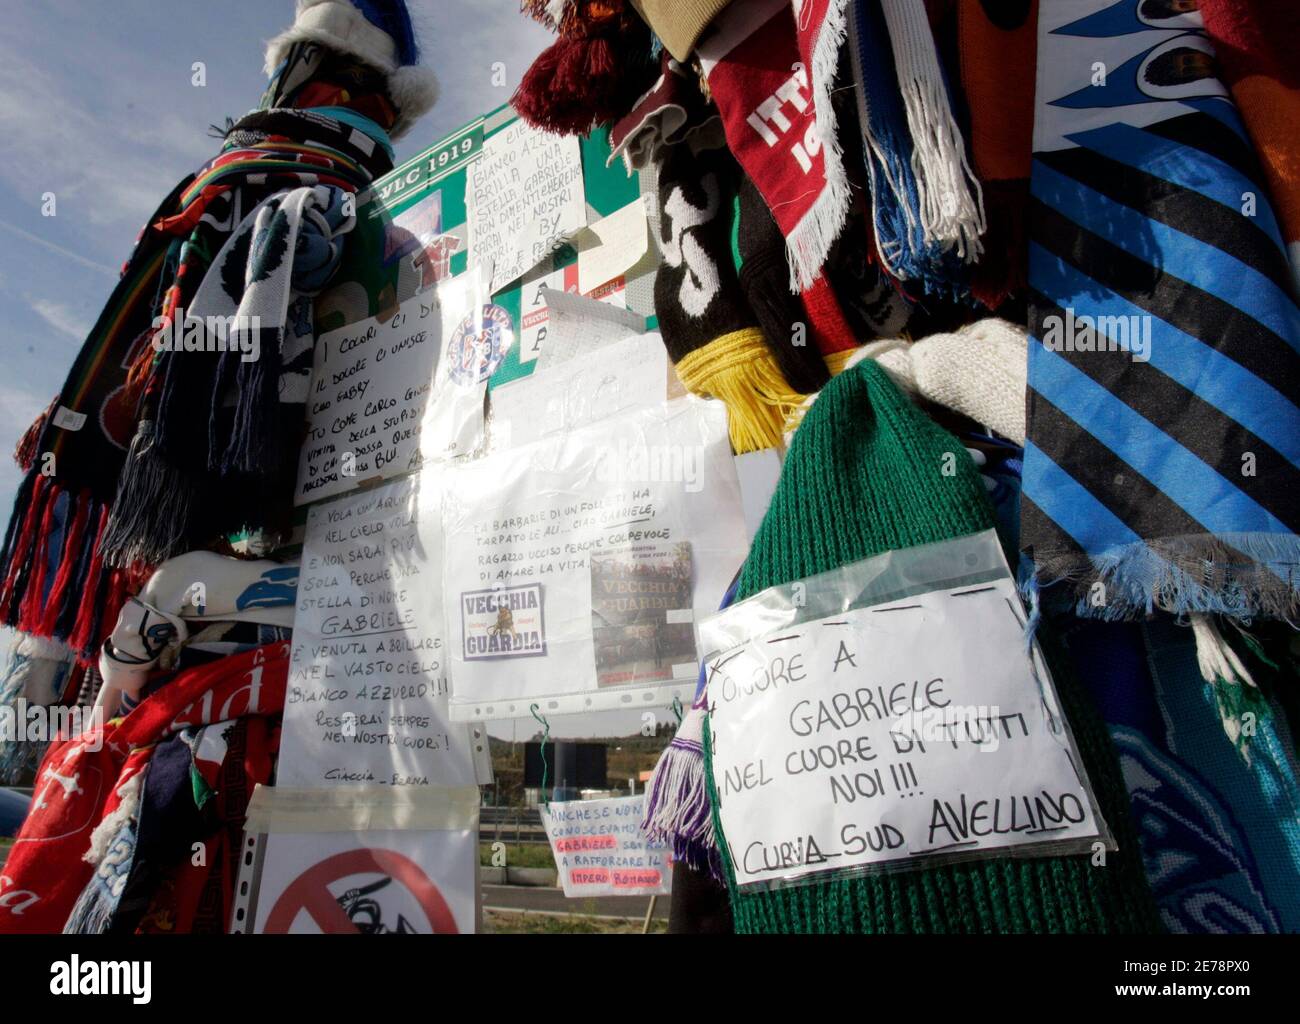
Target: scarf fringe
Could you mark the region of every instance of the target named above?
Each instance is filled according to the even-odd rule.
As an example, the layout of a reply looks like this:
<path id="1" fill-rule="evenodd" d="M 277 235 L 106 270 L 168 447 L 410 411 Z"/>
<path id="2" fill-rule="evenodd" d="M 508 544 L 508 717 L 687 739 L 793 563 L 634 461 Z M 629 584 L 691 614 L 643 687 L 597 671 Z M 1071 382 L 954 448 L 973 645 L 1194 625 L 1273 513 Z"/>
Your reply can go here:
<path id="1" fill-rule="evenodd" d="M 690 392 L 717 397 L 727 406 L 730 441 L 737 455 L 779 445 L 786 419 L 804 399 L 785 380 L 759 328 L 745 328 L 725 335 L 689 353 L 676 363 L 676 369 L 683 384 Z"/>
<path id="2" fill-rule="evenodd" d="M 108 931 L 129 875 L 136 846 L 136 834 L 145 772 L 141 769 L 117 789 L 119 805 L 103 818 L 91 834 L 89 848 L 81 859 L 95 866 L 96 870 L 77 899 L 63 928 L 63 934 L 102 934 Z"/>
<path id="3" fill-rule="evenodd" d="M 695 748 L 671 743 L 660 757 L 647 790 L 647 801 L 642 827 L 651 841 L 669 843 L 684 842 L 703 849 L 715 847 L 716 839 L 708 806 L 702 752 Z"/>
<path id="4" fill-rule="evenodd" d="M 63 934 L 73 934 L 96 935 L 106 933 L 110 927 L 116 908 L 116 902 L 107 899 L 100 879 L 97 875 L 92 877 L 80 894 L 70 913 L 63 929 Z"/>
<path id="5" fill-rule="evenodd" d="M 813 49 L 810 74 L 817 129 L 822 148 L 825 187 L 811 209 L 792 230 L 787 239 L 787 259 L 790 269 L 790 291 L 797 294 L 809 288 L 819 277 L 835 242 L 843 231 L 851 203 L 851 196 L 833 104 L 832 93 L 840 54 L 847 32 L 847 0 L 836 0 L 829 5 Z"/>
<path id="6" fill-rule="evenodd" d="M 921 243 L 921 228 L 918 192 L 907 154 L 911 141 L 902 137 L 906 127 L 885 116 L 873 117 L 869 80 L 877 71 L 873 60 L 881 54 L 867 51 L 868 46 L 880 46 L 882 42 L 873 35 L 866 15 L 859 13 L 851 28 L 850 49 L 857 87 L 856 94 L 869 178 L 873 225 L 877 253 L 882 267 L 897 280 L 925 279 L 926 270 Z"/>
<path id="7" fill-rule="evenodd" d="M 708 870 L 717 878 L 722 879 L 712 812 L 709 801 L 702 746 L 697 742 L 675 738 L 661 755 L 646 791 L 645 813 L 641 825 L 650 841 L 671 845 L 674 858 L 697 870 Z M 693 709 L 688 715 L 703 714 Z"/>
<path id="8" fill-rule="evenodd" d="M 266 477 L 272 475 L 281 462 L 278 430 L 278 385 L 281 367 L 278 355 L 264 352 L 260 358 L 249 363 L 240 363 L 234 376 L 237 399 L 233 427 L 228 443 L 224 448 L 215 442 L 210 446 L 211 470 L 227 475 L 235 472 Z"/>
<path id="9" fill-rule="evenodd" d="M 67 642 L 81 658 L 93 657 L 98 646 L 97 623 L 108 610 L 101 605 L 102 573 L 98 551 L 108 511 L 87 492 L 73 493 L 38 472 L 32 472 L 19 488 L 0 565 L 0 623 L 27 635 Z"/>
<path id="10" fill-rule="evenodd" d="M 144 774 L 143 770 L 134 773 L 131 778 L 117 787 L 118 805 L 101 820 L 91 834 L 88 848 L 82 858 L 85 862 L 98 867 L 110 851 L 114 837 L 123 826 L 129 823 L 139 810 Z"/>
<path id="11" fill-rule="evenodd" d="M 826 173 L 826 186 L 811 208 L 789 234 L 786 240 L 787 259 L 790 267 L 790 291 L 797 294 L 812 286 L 820 275 L 833 245 L 843 230 L 850 203 L 850 191 L 841 161 L 832 161 L 828 155 L 825 161 Z"/>
<path id="12" fill-rule="evenodd" d="M 61 608 L 71 593 L 74 572 L 80 566 L 87 533 L 87 524 L 95 510 L 91 500 L 80 500 L 73 503 L 71 522 L 68 527 L 62 556 L 45 599 L 39 636 L 50 637 L 55 636 Z"/>
<path id="13" fill-rule="evenodd" d="M 80 599 L 68 643 L 82 658 L 91 659 L 97 658 L 99 642 L 99 623 L 103 616 L 104 604 L 113 572 L 104 567 L 102 555 L 102 538 L 107 528 L 108 510 L 101 506 L 99 514 L 99 526 L 84 580 L 80 590 Z M 113 609 L 112 618 L 116 621 L 117 609 Z"/>
<path id="14" fill-rule="evenodd" d="M 187 476 L 163 457 L 155 440 L 154 423 L 142 419 L 132 440 L 100 549 L 105 565 L 118 568 L 139 564 L 159 564 L 187 549 L 187 529 L 198 503 L 195 486 Z"/>
<path id="15" fill-rule="evenodd" d="M 1300 536 L 1256 532 L 1189 536 L 1123 545 L 1092 556 L 1074 552 L 1029 560 L 1022 556 L 1021 591 L 1028 599 L 1030 582 L 1042 588 L 1068 583 L 1076 615 L 1108 621 L 1129 621 L 1147 617 L 1157 609 L 1185 617 L 1197 613 L 1225 615 L 1244 624 L 1256 617 L 1283 621 L 1300 629 L 1300 580 L 1293 568 L 1300 560 Z"/>
<path id="16" fill-rule="evenodd" d="M 14 460 L 23 471 L 29 471 L 35 463 L 39 448 L 39 443 L 48 420 L 58 405 L 57 396 L 50 404 L 30 425 L 19 440 L 14 451 Z"/>
<path id="17" fill-rule="evenodd" d="M 925 242 L 945 252 L 955 247 L 957 257 L 970 264 L 984 251 L 980 238 L 986 229 L 981 187 L 970 166 L 962 133 L 953 117 L 947 89 L 922 0 L 885 0 L 882 7 L 893 47 L 900 90 L 914 146 L 910 160 L 919 192 L 921 221 Z"/>
<path id="18" fill-rule="evenodd" d="M 1262 722 L 1269 713 L 1267 701 L 1244 663 L 1219 629 L 1211 614 L 1193 613 L 1189 618 L 1195 639 L 1198 665 L 1203 678 L 1211 687 L 1225 733 L 1247 765 L 1251 764 L 1250 741 L 1257 729 L 1246 727 L 1246 714 L 1253 714 L 1255 722 Z"/>

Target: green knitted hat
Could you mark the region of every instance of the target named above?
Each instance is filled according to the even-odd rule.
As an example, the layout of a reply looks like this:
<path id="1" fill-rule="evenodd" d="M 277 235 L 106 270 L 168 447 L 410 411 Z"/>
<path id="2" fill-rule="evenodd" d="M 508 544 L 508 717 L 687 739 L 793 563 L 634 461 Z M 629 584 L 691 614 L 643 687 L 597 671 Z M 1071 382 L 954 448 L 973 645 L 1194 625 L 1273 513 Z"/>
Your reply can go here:
<path id="1" fill-rule="evenodd" d="M 914 406 L 873 361 L 867 360 L 830 380 L 796 432 L 776 491 L 741 574 L 737 599 L 891 550 L 940 541 L 992 528 L 993 516 L 981 478 L 961 443 Z M 1141 865 L 1129 817 L 1128 798 L 1107 733 L 1085 695 L 1044 644 L 1058 690 L 1102 812 L 1120 846 L 1095 867 L 1088 856 L 990 859 L 904 872 L 871 874 L 767 891 L 739 892 L 725 843 L 719 839 L 738 933 L 1010 933 L 1149 932 L 1162 930 Z M 706 768 L 716 830 L 722 836 L 706 728 Z"/>

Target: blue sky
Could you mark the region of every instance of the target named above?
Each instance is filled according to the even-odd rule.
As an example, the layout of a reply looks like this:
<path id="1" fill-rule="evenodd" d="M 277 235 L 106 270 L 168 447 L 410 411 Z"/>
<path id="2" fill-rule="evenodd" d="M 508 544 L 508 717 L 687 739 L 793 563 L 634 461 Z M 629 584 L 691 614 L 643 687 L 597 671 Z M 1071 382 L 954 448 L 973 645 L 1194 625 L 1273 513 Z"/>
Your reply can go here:
<path id="1" fill-rule="evenodd" d="M 42 0 L 38 3 L 5 3 L 5 30 L 0 36 L 0 345 L 0 514 L 6 521 L 20 473 L 8 455 L 19 436 L 59 389 L 78 349 L 108 295 L 141 225 L 178 179 L 217 150 L 207 128 L 255 107 L 264 86 L 262 44 L 292 21 L 293 0 Z M 506 101 L 534 56 L 552 36 L 518 12 L 518 0 L 408 0 L 424 53 L 423 62 L 435 68 L 442 84 L 440 103 L 396 146 L 399 163 L 471 118 Z M 193 62 L 206 64 L 206 87 L 191 85 Z M 55 193 L 56 216 L 41 216 L 42 195 Z M 506 85 L 491 84 L 496 60 L 505 64 Z"/>

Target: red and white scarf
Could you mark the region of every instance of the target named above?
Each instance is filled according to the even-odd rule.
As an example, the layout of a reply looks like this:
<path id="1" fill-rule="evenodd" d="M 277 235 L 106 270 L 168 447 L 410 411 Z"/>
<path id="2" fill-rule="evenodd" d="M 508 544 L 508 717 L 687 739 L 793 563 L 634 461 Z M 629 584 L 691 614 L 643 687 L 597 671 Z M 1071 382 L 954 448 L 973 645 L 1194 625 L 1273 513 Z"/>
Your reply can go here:
<path id="1" fill-rule="evenodd" d="M 833 243 L 845 225 L 851 195 L 837 137 L 830 95 L 839 51 L 844 36 L 846 0 L 793 0 L 756 0 L 731 6 L 721 14 L 697 50 L 712 96 L 721 114 L 729 147 L 765 198 L 786 240 L 792 292 L 804 291 L 818 278 Z"/>
<path id="2" fill-rule="evenodd" d="M 76 738 L 51 743 L 36 779 L 31 809 L 0 873 L 0 933 L 59 933 L 96 867 L 84 857 L 93 848 L 93 835 L 114 832 L 117 823 L 136 813 L 144 773 L 157 742 L 175 732 L 224 720 L 278 714 L 283 708 L 290 645 L 276 642 L 180 673 L 125 716 L 94 726 Z"/>

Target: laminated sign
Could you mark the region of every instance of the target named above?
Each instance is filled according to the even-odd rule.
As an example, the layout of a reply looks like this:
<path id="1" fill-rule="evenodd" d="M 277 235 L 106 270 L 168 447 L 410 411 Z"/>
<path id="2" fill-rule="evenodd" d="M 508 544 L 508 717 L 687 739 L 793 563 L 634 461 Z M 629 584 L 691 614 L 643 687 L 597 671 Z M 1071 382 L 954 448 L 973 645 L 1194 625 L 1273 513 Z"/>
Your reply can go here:
<path id="1" fill-rule="evenodd" d="M 476 775 L 469 729 L 448 719 L 448 671 L 439 564 L 441 554 L 440 495 L 436 474 L 424 473 L 313 507 L 307 517 L 277 781 L 279 786 L 338 787 L 362 784 L 386 789 L 475 783 Z"/>
<path id="2" fill-rule="evenodd" d="M 501 718 L 527 712 L 529 702 L 542 698 L 574 697 L 564 705 L 548 700 L 546 710 L 593 710 L 630 705 L 629 687 L 642 686 L 641 702 L 675 684 L 693 689 L 698 667 L 692 627 L 697 618 L 714 610 L 745 555 L 746 531 L 722 405 L 692 398 L 649 406 L 449 467 L 444 479 L 443 522 L 445 532 L 444 601 L 449 620 L 453 718 Z"/>
<path id="3" fill-rule="evenodd" d="M 992 531 L 972 537 L 895 552 L 757 596 L 700 625 L 707 664 L 711 767 L 726 846 L 739 886 L 769 886 L 833 872 L 904 868 L 916 861 L 1077 852 L 1112 843 L 1096 807 L 1045 665 L 1037 651 L 1025 653 L 1023 610 Z"/>
<path id="4" fill-rule="evenodd" d="M 584 801 L 553 802 L 540 809 L 566 897 L 656 895 L 669 893 L 671 883 L 671 858 L 666 846 L 649 843 L 641 827 L 645 799 L 643 795 Z"/>
<path id="5" fill-rule="evenodd" d="M 268 837 L 258 897 L 254 931 L 266 934 L 462 934 L 475 932 L 477 832 L 469 829 L 451 831 L 351 831 L 302 834 L 273 834 Z"/>
<path id="6" fill-rule="evenodd" d="M 301 450 L 295 503 L 304 504 L 352 490 L 362 483 L 409 473 L 425 463 L 473 453 L 483 440 L 485 382 L 516 340 L 514 320 L 503 308 L 489 301 L 486 272 L 475 268 L 410 298 L 386 318 L 362 321 L 325 334 L 317 341 L 308 404 L 308 437 Z"/>

